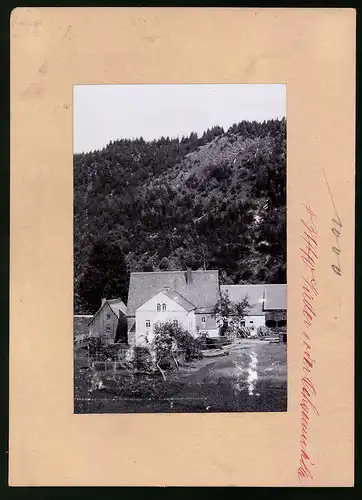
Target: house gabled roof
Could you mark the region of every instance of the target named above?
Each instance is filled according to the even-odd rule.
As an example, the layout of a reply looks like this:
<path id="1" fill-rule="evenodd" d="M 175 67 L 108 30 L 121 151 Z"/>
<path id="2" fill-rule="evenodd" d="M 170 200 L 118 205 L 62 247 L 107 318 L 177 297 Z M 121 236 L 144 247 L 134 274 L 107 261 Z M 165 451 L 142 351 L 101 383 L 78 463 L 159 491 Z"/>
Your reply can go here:
<path id="1" fill-rule="evenodd" d="M 163 291 L 159 292 L 149 299 L 150 300 L 154 297 L 160 294 L 162 294 L 169 298 L 178 304 L 182 307 L 187 311 L 189 312 L 195 309 L 195 306 L 176 291 L 172 290 L 161 290 Z M 142 307 L 143 303 L 140 307 Z M 146 303 L 148 302 L 147 300 Z"/>
<path id="2" fill-rule="evenodd" d="M 247 314 L 251 315 L 262 315 L 264 312 L 272 310 L 287 310 L 286 288 L 286 284 L 252 284 L 250 285 L 221 285 L 220 289 L 223 293 L 227 292 L 230 298 L 234 302 L 240 302 L 247 294 L 252 307 Z"/>
<path id="3" fill-rule="evenodd" d="M 209 271 L 191 271 L 188 275 L 187 271 L 136 272 L 132 273 L 131 272 L 127 306 L 127 316 L 134 316 L 136 309 L 160 292 L 176 292 L 197 309 L 211 310 L 218 299 L 219 287 L 218 270 L 211 270 Z"/>
<path id="4" fill-rule="evenodd" d="M 125 316 L 127 312 L 127 307 L 124 303 L 120 298 L 115 298 L 117 299 L 109 299 L 104 302 L 91 319 L 88 324 L 90 325 L 95 318 L 102 310 L 105 306 L 107 304 L 109 305 L 112 311 L 117 317 L 118 318 L 120 317 L 120 313 L 123 313 Z"/>

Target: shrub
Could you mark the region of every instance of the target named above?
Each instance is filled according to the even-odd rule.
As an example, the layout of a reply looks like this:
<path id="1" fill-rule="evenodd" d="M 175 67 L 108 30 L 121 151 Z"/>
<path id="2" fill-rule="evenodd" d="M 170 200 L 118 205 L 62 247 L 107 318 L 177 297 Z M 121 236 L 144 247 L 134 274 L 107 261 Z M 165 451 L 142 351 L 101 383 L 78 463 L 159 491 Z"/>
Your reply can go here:
<path id="1" fill-rule="evenodd" d="M 139 346 L 135 346 L 134 349 L 132 364 L 134 369 L 138 371 L 150 371 L 153 367 L 153 363 L 151 353 L 147 347 Z"/>
<path id="2" fill-rule="evenodd" d="M 188 361 L 194 358 L 201 357 L 201 344 L 200 340 L 196 339 L 186 330 L 171 321 L 168 321 L 163 323 L 159 322 L 155 324 L 154 337 L 151 348 L 154 350 L 156 365 L 165 380 L 166 376 L 163 370 L 171 369 L 173 365 L 178 370 L 178 363 L 177 359 L 179 351 L 183 351 L 185 355 L 185 360 Z"/>
<path id="3" fill-rule="evenodd" d="M 208 175 L 209 179 L 214 178 L 219 182 L 225 180 L 229 178 L 232 172 L 232 167 L 226 163 L 224 163 L 220 165 L 214 165 L 208 168 Z"/>
<path id="4" fill-rule="evenodd" d="M 103 350 L 105 347 L 103 342 L 101 338 L 99 337 L 90 337 L 88 341 L 88 353 L 91 358 L 99 357 L 103 359 Z"/>
<path id="5" fill-rule="evenodd" d="M 114 361 L 118 359 L 119 349 L 120 348 L 116 345 L 112 344 L 109 345 L 104 347 L 103 351 L 103 355 L 105 359 Z"/>

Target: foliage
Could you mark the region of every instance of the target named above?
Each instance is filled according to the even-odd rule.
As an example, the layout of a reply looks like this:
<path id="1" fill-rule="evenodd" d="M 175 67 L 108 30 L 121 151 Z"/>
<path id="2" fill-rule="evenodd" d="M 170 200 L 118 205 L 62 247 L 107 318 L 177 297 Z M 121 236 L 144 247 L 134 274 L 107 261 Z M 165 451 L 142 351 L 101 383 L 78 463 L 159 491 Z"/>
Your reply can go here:
<path id="1" fill-rule="evenodd" d="M 147 142 L 142 139 L 112 141 L 102 150 L 74 155 L 74 248 L 75 314 L 93 313 L 98 309 L 102 297 L 111 298 L 119 296 L 126 301 L 129 271 L 181 270 L 190 267 L 194 269 L 219 269 L 221 283 L 285 283 L 286 277 L 286 120 L 282 119 L 261 123 L 244 121 L 225 131 L 220 127 L 209 129 L 199 137 L 194 132 L 188 137 L 171 139 L 163 137 L 158 140 Z"/>
<path id="2" fill-rule="evenodd" d="M 239 302 L 232 302 L 227 292 L 223 293 L 221 291 L 219 298 L 212 311 L 212 315 L 216 320 L 220 326 L 221 334 L 232 335 L 236 335 L 240 336 L 242 331 L 243 323 L 242 323 L 251 306 L 249 299 L 247 295 Z"/>
<path id="3" fill-rule="evenodd" d="M 102 352 L 103 355 L 105 359 L 115 361 L 118 359 L 119 350 L 119 346 L 118 346 L 115 344 L 111 344 L 106 346 L 105 346 Z"/>
<path id="4" fill-rule="evenodd" d="M 114 298 L 119 297 L 125 300 L 127 299 L 128 281 L 128 276 L 126 262 L 118 244 L 104 241 L 99 237 L 92 246 L 91 252 L 83 273 L 79 276 L 78 283 L 78 293 L 79 299 L 86 308 L 90 308 L 95 311 L 100 307 L 102 298 Z"/>
<path id="5" fill-rule="evenodd" d="M 133 348 L 132 369 L 139 371 L 144 371 L 148 372 L 152 370 L 153 364 L 151 355 L 150 351 L 147 347 L 141 346 L 136 346 Z"/>
<path id="6" fill-rule="evenodd" d="M 102 357 L 101 353 L 105 347 L 103 340 L 99 337 L 90 337 L 88 340 L 88 353 L 90 358 L 94 358 L 99 355 Z"/>
<path id="7" fill-rule="evenodd" d="M 88 351 L 89 357 L 93 359 L 97 359 L 98 361 L 109 360 L 113 361 L 117 360 L 119 352 L 119 346 L 116 344 L 105 344 L 102 337 L 90 337 L 88 340 Z"/>
<path id="8" fill-rule="evenodd" d="M 185 355 L 185 360 L 188 361 L 194 358 L 201 357 L 201 343 L 196 339 L 187 331 L 180 326 L 171 321 L 165 322 L 156 322 L 154 330 L 154 337 L 151 344 L 151 347 L 154 351 L 156 364 L 165 379 L 164 370 L 170 369 L 174 366 L 178 369 L 178 363 L 177 359 L 179 351 L 183 351 Z"/>

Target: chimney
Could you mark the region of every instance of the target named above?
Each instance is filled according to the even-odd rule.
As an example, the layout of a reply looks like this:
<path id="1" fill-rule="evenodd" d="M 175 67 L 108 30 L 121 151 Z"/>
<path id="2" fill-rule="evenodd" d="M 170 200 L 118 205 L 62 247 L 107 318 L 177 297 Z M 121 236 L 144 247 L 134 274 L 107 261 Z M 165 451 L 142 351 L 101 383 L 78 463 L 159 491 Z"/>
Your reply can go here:
<path id="1" fill-rule="evenodd" d="M 192 282 L 192 273 L 191 268 L 187 268 L 186 275 L 186 281 L 187 285 L 190 285 Z"/>
<path id="2" fill-rule="evenodd" d="M 106 300 L 106 298 L 102 298 L 101 305 L 102 306 L 105 304 Z"/>

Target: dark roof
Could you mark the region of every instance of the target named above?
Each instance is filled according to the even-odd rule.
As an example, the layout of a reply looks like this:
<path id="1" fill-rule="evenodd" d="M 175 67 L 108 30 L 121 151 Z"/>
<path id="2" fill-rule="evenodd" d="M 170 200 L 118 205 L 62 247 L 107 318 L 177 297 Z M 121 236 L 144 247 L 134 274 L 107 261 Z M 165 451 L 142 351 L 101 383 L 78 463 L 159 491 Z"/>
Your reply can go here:
<path id="1" fill-rule="evenodd" d="M 277 284 L 275 285 L 266 285 L 266 300 L 264 304 L 264 311 L 273 310 L 287 310 L 287 284 Z"/>
<path id="2" fill-rule="evenodd" d="M 196 308 L 196 311 L 200 308 L 207 310 L 212 308 L 218 299 L 219 286 L 218 273 L 217 269 L 208 271 L 191 271 L 190 274 L 191 279 L 188 283 L 186 271 L 140 272 L 131 273 L 127 305 L 127 314 L 134 317 L 136 309 L 160 292 L 166 293 L 167 292 L 177 291 L 182 297 Z M 165 290 L 167 286 L 170 290 Z"/>
<path id="3" fill-rule="evenodd" d="M 124 303 L 121 298 L 117 298 L 115 299 L 111 299 L 105 300 L 105 301 L 97 311 L 89 322 L 89 325 L 93 321 L 95 317 L 99 314 L 106 304 L 108 304 L 115 315 L 119 318 L 121 311 L 125 316 L 127 312 L 127 307 Z"/>
<path id="4" fill-rule="evenodd" d="M 240 302 L 247 294 L 252 307 L 247 314 L 251 315 L 262 315 L 263 311 L 274 310 L 287 310 L 286 285 L 284 284 L 255 284 L 253 285 L 221 285 L 220 290 L 225 293 L 227 291 L 230 298 L 233 302 Z M 263 307 L 263 301 L 264 303 L 264 310 Z"/>

